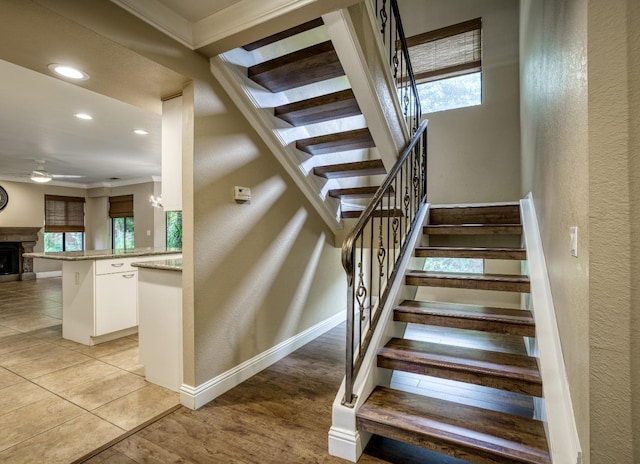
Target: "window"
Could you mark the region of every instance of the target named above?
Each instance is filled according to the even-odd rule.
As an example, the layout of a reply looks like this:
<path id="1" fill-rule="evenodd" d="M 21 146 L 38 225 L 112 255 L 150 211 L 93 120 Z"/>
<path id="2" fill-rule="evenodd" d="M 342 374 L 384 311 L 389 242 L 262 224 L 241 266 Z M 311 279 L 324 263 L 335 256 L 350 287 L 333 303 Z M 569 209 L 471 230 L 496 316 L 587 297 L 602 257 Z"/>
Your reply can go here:
<path id="1" fill-rule="evenodd" d="M 167 248 L 182 248 L 182 211 L 166 211 L 166 244 Z"/>
<path id="2" fill-rule="evenodd" d="M 427 113 L 482 104 L 482 56 L 481 38 L 482 18 L 472 20 L 414 36 L 407 39 L 411 61 L 418 87 L 423 113 Z"/>
<path id="3" fill-rule="evenodd" d="M 134 232 L 134 217 L 120 217 L 118 218 L 112 218 L 112 245 L 113 249 L 131 249 L 135 247 Z"/>
<path id="4" fill-rule="evenodd" d="M 484 273 L 484 259 L 460 258 L 425 258 L 424 271 L 437 272 L 471 273 Z"/>
<path id="5" fill-rule="evenodd" d="M 130 249 L 135 247 L 134 230 L 133 195 L 124 195 L 120 196 L 109 197 L 109 213 L 112 223 L 112 249 Z"/>
<path id="6" fill-rule="evenodd" d="M 63 196 L 45 195 L 45 217 L 44 252 L 71 251 L 82 251 L 84 248 L 84 211 L 85 197 L 69 197 Z"/>

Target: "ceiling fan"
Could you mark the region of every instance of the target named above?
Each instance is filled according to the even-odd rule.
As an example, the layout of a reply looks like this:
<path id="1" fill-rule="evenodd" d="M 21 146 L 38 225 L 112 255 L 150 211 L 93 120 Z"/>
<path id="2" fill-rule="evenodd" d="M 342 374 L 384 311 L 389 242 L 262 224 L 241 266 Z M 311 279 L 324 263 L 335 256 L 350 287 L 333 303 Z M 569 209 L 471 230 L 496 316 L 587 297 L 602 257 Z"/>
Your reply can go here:
<path id="1" fill-rule="evenodd" d="M 33 170 L 30 175 L 30 179 L 34 182 L 39 183 L 45 183 L 49 182 L 55 178 L 81 178 L 85 176 L 77 175 L 51 174 L 44 169 L 45 160 L 34 160 L 36 164 L 36 169 Z"/>

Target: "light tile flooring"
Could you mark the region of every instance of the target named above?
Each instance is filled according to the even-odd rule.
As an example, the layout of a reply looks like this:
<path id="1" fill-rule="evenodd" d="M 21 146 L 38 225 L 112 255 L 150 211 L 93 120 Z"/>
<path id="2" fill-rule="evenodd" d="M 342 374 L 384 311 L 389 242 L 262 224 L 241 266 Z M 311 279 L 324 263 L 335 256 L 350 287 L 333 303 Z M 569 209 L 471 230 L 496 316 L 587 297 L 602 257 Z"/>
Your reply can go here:
<path id="1" fill-rule="evenodd" d="M 179 394 L 147 382 L 144 378 L 144 367 L 138 363 L 138 345 L 137 336 L 126 337 L 91 347 L 63 339 L 61 334 L 62 300 L 62 283 L 60 277 L 21 282 L 0 282 L 0 462 L 15 463 L 45 462 L 49 464 L 72 462 L 172 408 L 179 404 Z"/>

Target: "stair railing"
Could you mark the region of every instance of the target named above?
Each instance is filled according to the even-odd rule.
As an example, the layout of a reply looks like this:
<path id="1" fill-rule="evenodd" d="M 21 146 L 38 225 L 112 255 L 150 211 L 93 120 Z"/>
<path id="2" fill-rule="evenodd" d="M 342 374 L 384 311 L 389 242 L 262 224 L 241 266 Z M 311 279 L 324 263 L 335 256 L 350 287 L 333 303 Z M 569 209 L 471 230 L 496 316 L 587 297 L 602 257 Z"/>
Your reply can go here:
<path id="1" fill-rule="evenodd" d="M 390 293 L 391 285 L 398 276 L 397 263 L 401 261 L 408 250 L 408 240 L 415 228 L 422 225 L 417 223 L 421 210 L 425 206 L 427 187 L 427 121 L 423 121 L 411 140 L 363 213 L 358 222 L 345 239 L 342 249 L 342 263 L 347 275 L 348 288 L 347 297 L 347 328 L 345 396 L 343 404 L 353 407 L 355 398 L 353 391 L 354 383 Z"/>
<path id="2" fill-rule="evenodd" d="M 416 132 L 421 119 L 420 99 L 414 74 L 410 59 L 407 43 L 400 16 L 397 0 L 368 0 L 375 9 L 377 21 L 380 28 L 383 43 L 388 54 L 389 65 L 392 72 L 404 116 L 412 135 Z"/>

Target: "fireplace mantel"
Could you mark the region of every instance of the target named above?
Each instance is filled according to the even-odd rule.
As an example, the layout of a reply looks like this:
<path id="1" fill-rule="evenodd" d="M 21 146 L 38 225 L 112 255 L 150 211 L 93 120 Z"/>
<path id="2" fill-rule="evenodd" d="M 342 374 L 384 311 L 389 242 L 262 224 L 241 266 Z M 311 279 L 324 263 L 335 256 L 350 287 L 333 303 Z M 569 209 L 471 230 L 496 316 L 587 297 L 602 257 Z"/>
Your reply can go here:
<path id="1" fill-rule="evenodd" d="M 10 275 L 0 276 L 0 281 L 13 280 L 34 280 L 36 276 L 33 270 L 33 258 L 26 258 L 21 255 L 24 253 L 31 253 L 38 240 L 38 234 L 41 229 L 40 227 L 0 227 L 0 242 L 16 242 L 20 243 L 19 257 L 19 273 Z"/>

